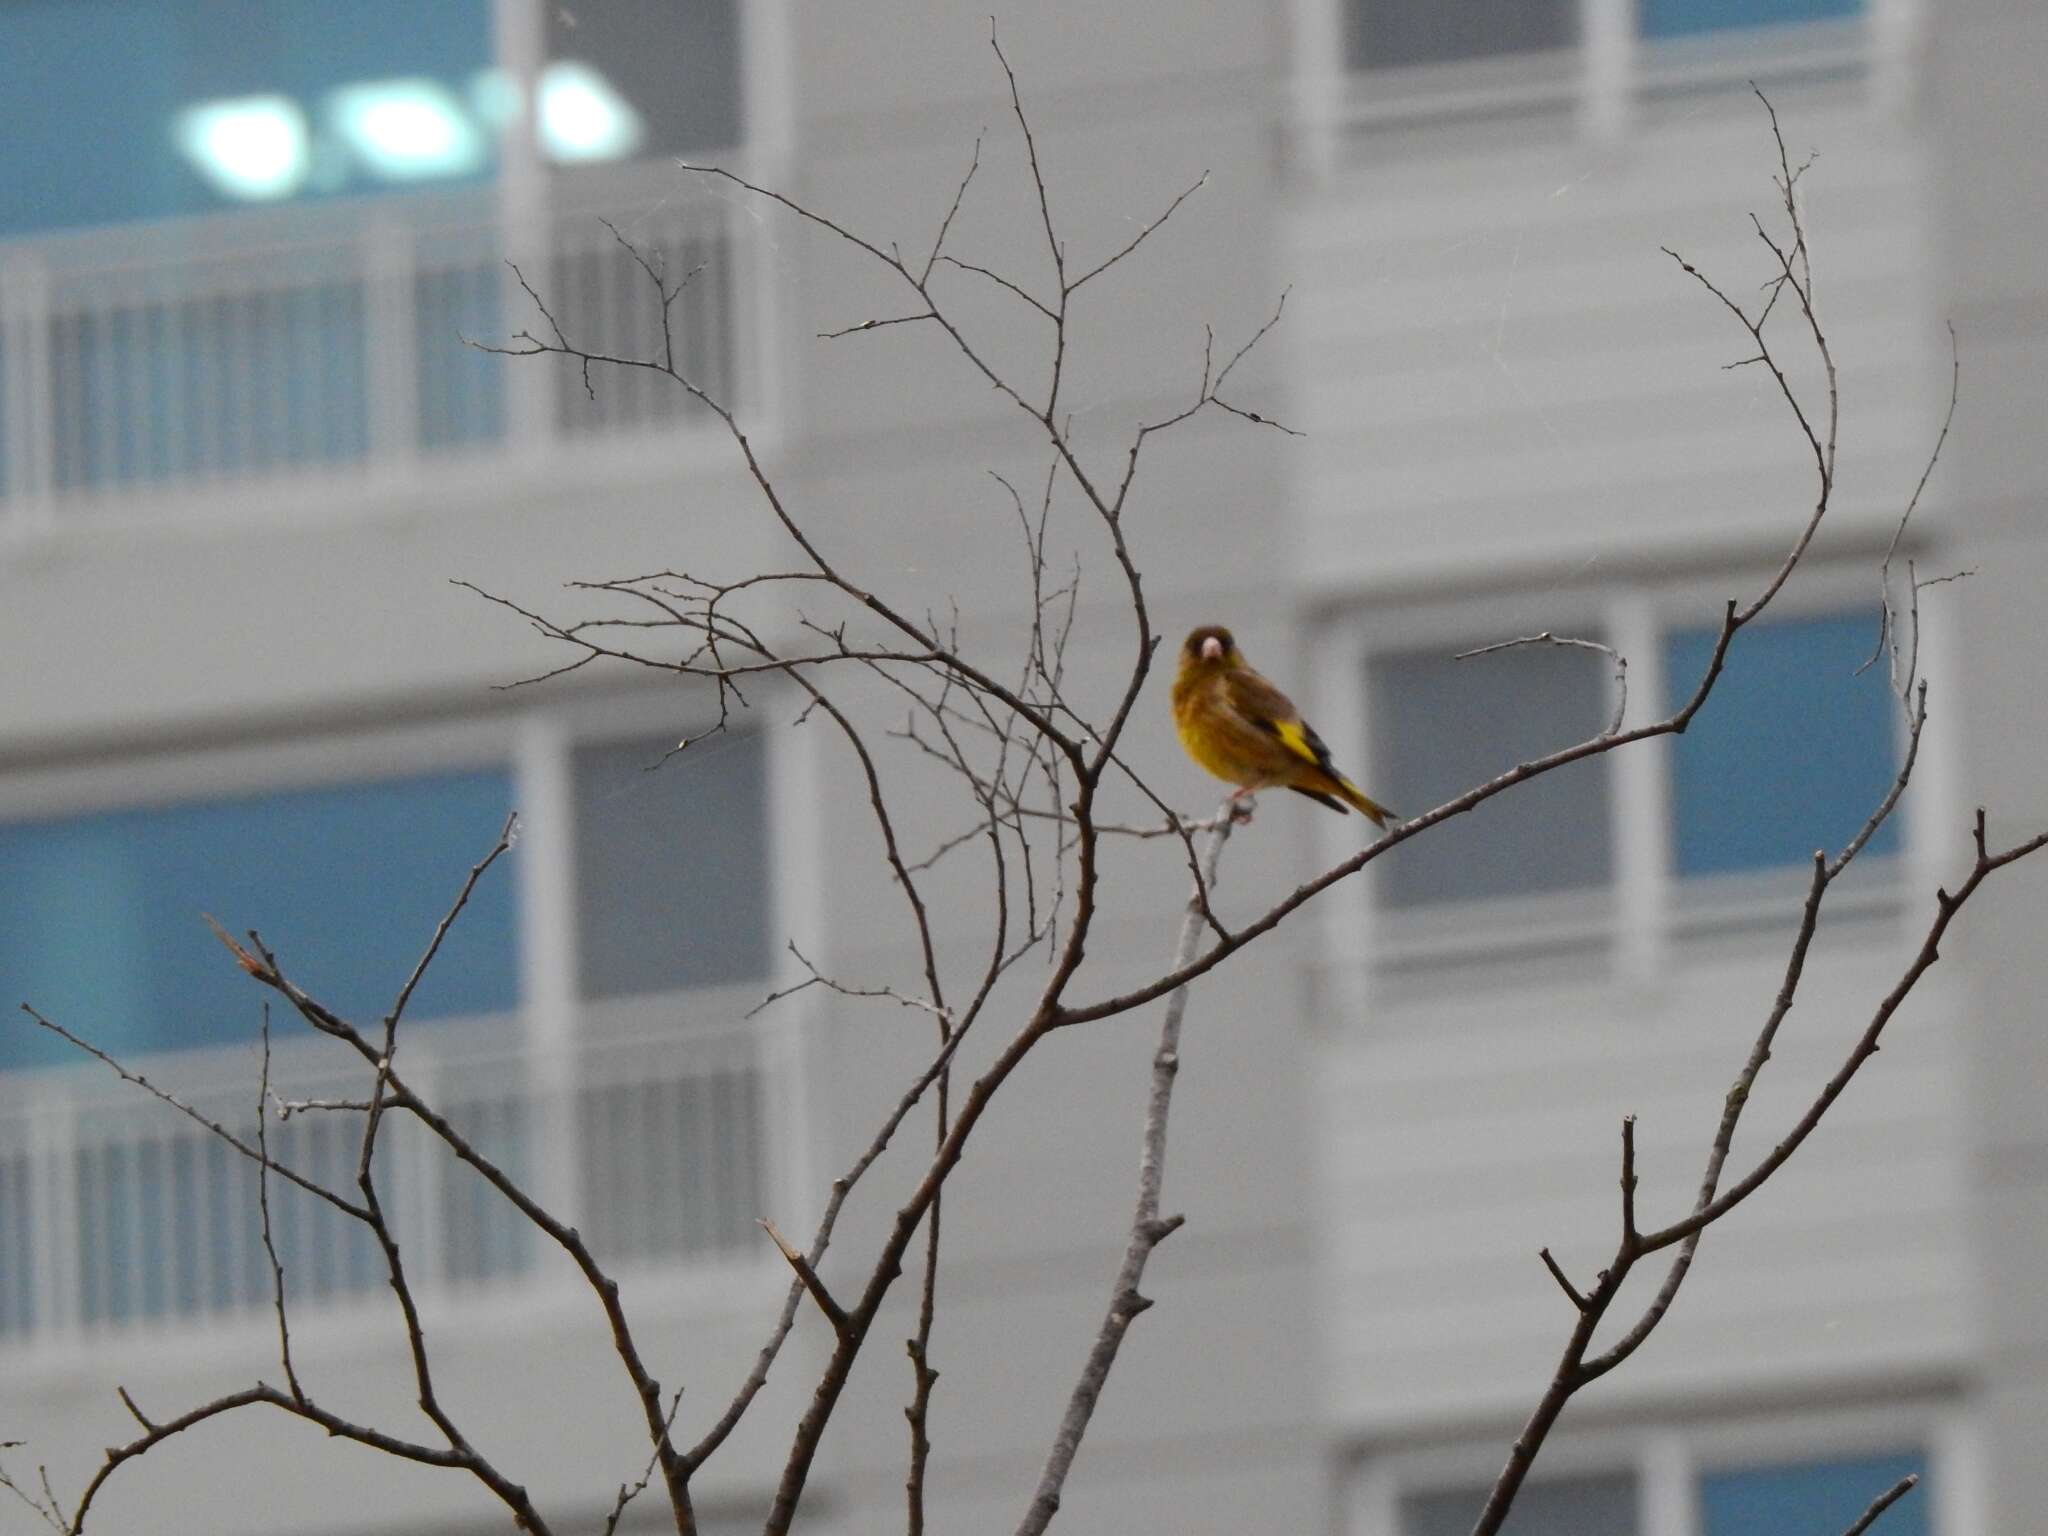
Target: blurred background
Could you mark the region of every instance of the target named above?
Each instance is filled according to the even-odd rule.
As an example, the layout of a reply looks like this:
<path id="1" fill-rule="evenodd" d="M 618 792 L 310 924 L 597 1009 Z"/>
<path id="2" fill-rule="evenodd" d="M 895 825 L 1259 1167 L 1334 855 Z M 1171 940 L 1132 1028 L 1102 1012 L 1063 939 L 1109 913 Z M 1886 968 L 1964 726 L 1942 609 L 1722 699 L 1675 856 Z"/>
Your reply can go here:
<path id="1" fill-rule="evenodd" d="M 1791 152 L 1841 398 L 1842 469 L 1822 536 L 1686 736 L 1578 765 L 1397 851 L 1210 980 L 1192 1008 L 1166 1199 L 1183 1212 L 1067 1491 L 1061 1530 L 1434 1536 L 1466 1529 L 1573 1321 L 1536 1250 L 1587 1282 L 1614 1242 L 1617 1123 L 1638 1113 L 1646 1209 L 1684 1208 L 1725 1092 L 1778 985 L 1809 857 L 1854 832 L 1896 771 L 1904 727 L 1875 648 L 1879 565 L 1942 424 L 1955 330 L 1963 404 L 1902 551 L 1922 576 L 1975 573 L 1922 594 L 1932 718 L 1913 792 L 1841 887 L 1734 1156 L 1744 1168 L 1792 1123 L 1906 962 L 1984 804 L 1996 844 L 2048 825 L 2041 688 L 2048 536 L 2042 532 L 2048 11 L 2013 0 L 1298 0 L 1235 5 L 1058 3 L 998 11 L 1071 265 L 1092 267 L 1208 174 L 1173 220 L 1076 300 L 1065 396 L 1079 441 L 1115 472 L 1129 432 L 1195 398 L 1207 324 L 1226 357 L 1287 303 L 1227 393 L 1300 438 L 1211 411 L 1151 443 L 1126 524 L 1161 631 L 1225 621 L 1377 796 L 1412 814 L 1612 716 L 1613 665 L 1596 651 L 1454 652 L 1546 629 L 1626 653 L 1631 724 L 1689 695 L 1726 599 L 1754 594 L 1812 510 L 1812 457 L 1742 333 L 1660 246 L 1749 301 L 1774 270 L 1749 213 L 1782 230 L 1766 92 Z M 710 695 L 631 667 L 503 688 L 572 659 L 452 580 L 580 617 L 562 583 L 672 568 L 729 577 L 796 563 L 717 419 L 659 376 L 478 351 L 553 321 L 589 350 L 653 355 L 662 307 L 633 253 L 684 284 L 668 315 L 680 367 L 734 410 L 807 528 L 908 612 L 960 604 L 963 645 L 1013 665 L 1031 600 L 996 471 L 1030 489 L 1048 467 L 1027 423 L 927 326 L 818 338 L 910 307 L 844 242 L 682 162 L 725 165 L 906 253 L 926 252 L 981 141 L 947 250 L 1050 294 L 1036 196 L 982 12 L 923 0 L 848 7 L 805 0 L 3 0 L 0 50 L 0 987 L 238 1125 L 255 1113 L 260 1002 L 198 920 L 260 930 L 298 982 L 352 1017 L 380 1015 L 509 810 L 523 821 L 411 1006 L 409 1075 L 615 1265 L 686 1436 L 713 1422 L 752 1361 L 788 1280 L 756 1217 L 796 1237 L 930 1048 L 928 1019 L 815 991 L 749 1016 L 807 958 L 866 984 L 916 975 L 845 748 L 770 686 L 720 735 Z M 1676 1536 L 1839 1531 L 1904 1471 L 1926 1479 L 1878 1528 L 1893 1536 L 2029 1530 L 2048 1503 L 2048 1117 L 2040 874 L 2023 866 L 1986 889 L 1852 1091 L 1786 1172 L 1714 1232 L 1657 1338 L 1572 1406 L 1510 1530 Z M 251 1169 L 24 1018 L 0 1035 L 0 1432 L 69 1499 L 131 1425 L 115 1382 L 156 1418 L 278 1370 Z M 948 1191 L 930 1479 L 934 1531 L 1014 1526 L 1102 1310 L 1132 1198 L 1151 1018 L 1068 1031 L 1018 1073 Z M 645 1463 L 644 1430 L 581 1280 L 478 1181 L 399 1125 L 383 1157 L 445 1397 L 474 1440 L 573 1528 L 592 1528 Z M 108 1530 L 330 1533 L 503 1529 L 482 1488 L 246 1413 L 199 1429 L 121 1473 L 97 1507 Z M 335 1409 L 424 1434 L 376 1251 L 314 1201 L 273 1192 L 302 1376 Z M 900 1530 L 910 1318 L 898 1297 L 823 1447 L 801 1530 Z M 827 1339 L 808 1311 L 761 1401 L 696 1486 L 707 1531 L 757 1523 Z M 1186 876 L 1177 846 L 1118 848 L 1089 997 L 1165 961 Z M 1269 805 L 1230 848 L 1222 899 L 1249 916 L 1362 835 L 1304 802 Z M 1078 698 L 1113 700 L 1132 637 L 1099 529 L 1059 495 L 1051 545 L 1086 570 L 1072 648 Z M 997 367 L 1038 389 L 1050 354 L 1043 317 L 968 272 L 939 281 Z M 851 1283 L 929 1145 L 915 1118 L 853 1201 L 826 1276 Z M 1133 762 L 1191 813 L 1215 791 L 1173 749 L 1156 675 L 1134 725 Z M 272 1148 L 316 1178 L 352 1177 L 354 1121 L 311 1112 L 271 1126 Z M 274 1018 L 281 1095 L 347 1095 L 346 1062 Z M 972 802 L 900 760 L 906 821 L 923 849 L 972 823 Z M 986 873 L 937 873 L 941 937 L 978 965 Z M 1826 382 L 1781 313 L 1792 382 L 1823 412 Z M 985 1059 L 1034 978 L 1028 965 L 967 1057 Z"/>

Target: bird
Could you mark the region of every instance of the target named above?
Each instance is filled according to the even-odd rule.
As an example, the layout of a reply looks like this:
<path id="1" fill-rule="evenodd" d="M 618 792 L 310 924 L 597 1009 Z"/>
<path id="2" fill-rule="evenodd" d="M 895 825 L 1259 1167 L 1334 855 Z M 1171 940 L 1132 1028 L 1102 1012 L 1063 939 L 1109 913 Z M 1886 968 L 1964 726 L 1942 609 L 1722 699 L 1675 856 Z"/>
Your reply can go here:
<path id="1" fill-rule="evenodd" d="M 1344 815 L 1352 806 L 1382 828 L 1397 816 L 1371 799 L 1335 767 L 1328 747 L 1285 694 L 1246 662 L 1229 629 L 1214 624 L 1194 628 L 1182 646 L 1172 693 L 1172 706 L 1178 737 L 1189 758 L 1211 774 L 1238 787 L 1232 798 L 1240 803 L 1260 789 L 1277 786 L 1294 790 Z"/>

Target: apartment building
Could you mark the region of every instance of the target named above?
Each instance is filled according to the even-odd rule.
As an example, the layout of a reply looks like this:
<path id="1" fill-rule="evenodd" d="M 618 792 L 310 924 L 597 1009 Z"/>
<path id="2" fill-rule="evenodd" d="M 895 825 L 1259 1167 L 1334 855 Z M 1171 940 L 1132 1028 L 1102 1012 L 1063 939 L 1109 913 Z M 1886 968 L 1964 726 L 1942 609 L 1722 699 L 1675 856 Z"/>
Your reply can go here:
<path id="1" fill-rule="evenodd" d="M 1456 652 L 1547 629 L 1625 653 L 1631 723 L 1675 705 L 1701 670 L 1723 601 L 1756 592 L 1812 507 L 1811 458 L 1740 331 L 1660 246 L 1750 293 L 1769 271 L 1747 215 L 1774 216 L 1768 94 L 1794 153 L 1841 398 L 1842 474 L 1821 540 L 1686 736 L 1573 767 L 1399 850 L 1211 979 L 1190 1014 L 1167 1198 L 1183 1211 L 1067 1491 L 1062 1529 L 1424 1536 L 1464 1529 L 1571 1322 L 1537 1249 L 1588 1275 L 1612 1247 L 1618 1123 L 1638 1114 L 1646 1206 L 1687 1201 L 1720 1102 L 1778 985 L 1812 847 L 1846 840 L 1896 772 L 1903 727 L 1874 648 L 1878 567 L 1942 422 L 1955 322 L 1965 403 L 1906 548 L 1921 573 L 1978 572 L 1924 598 L 1932 719 L 1912 795 L 1842 884 L 1736 1156 L 1767 1148 L 1832 1068 L 1908 956 L 1984 802 L 2008 839 L 2048 819 L 2031 654 L 2042 295 L 2033 262 L 2044 23 L 1993 0 L 1295 0 L 1274 7 L 1040 6 L 998 14 L 1063 235 L 1100 260 L 1207 172 L 1207 184 L 1076 313 L 1071 405 L 1093 452 L 1188 402 L 1208 325 L 1233 350 L 1288 300 L 1233 392 L 1302 438 L 1209 412 L 1153 446 L 1129 525 L 1160 630 L 1228 621 L 1376 793 L 1409 812 L 1607 723 L 1613 663 L 1594 651 Z M 593 351 L 648 346 L 662 316 L 634 252 L 687 281 L 669 313 L 684 367 L 739 415 L 791 504 L 914 608 L 958 599 L 966 641 L 1006 655 L 1028 613 L 991 468 L 1022 484 L 1046 473 L 1028 423 L 916 326 L 823 340 L 893 302 L 842 242 L 680 162 L 725 164 L 883 242 L 929 243 L 980 140 L 951 249 L 1030 283 L 1047 275 L 1034 194 L 984 16 L 936 4 L 843 8 L 783 0 L 128 5 L 77 0 L 0 9 L 1 122 L 17 171 L 0 190 L 1 985 L 223 1120 L 253 1115 L 262 1003 L 200 920 L 259 930 L 296 978 L 348 1015 L 377 1016 L 511 811 L 522 820 L 410 1005 L 409 1073 L 614 1266 L 686 1432 L 712 1422 L 754 1358 L 788 1281 L 756 1218 L 801 1233 L 930 1046 L 928 1019 L 812 990 L 753 1014 L 801 965 L 886 980 L 910 959 L 844 752 L 771 687 L 722 735 L 712 696 L 623 666 L 506 689 L 569 658 L 460 583 L 569 615 L 562 583 L 656 570 L 777 570 L 791 556 L 719 422 L 661 377 L 480 351 L 540 323 L 523 282 Z M 1708 1241 L 1653 1344 L 1574 1405 L 1510 1529 L 1693 1536 L 1841 1528 L 1904 1471 L 1926 1478 L 1878 1529 L 1964 1536 L 2029 1528 L 2044 1388 L 2034 875 L 2001 876 L 1812 1145 Z M 219 1144 L 26 1021 L 0 1034 L 0 1427 L 70 1495 L 132 1426 L 114 1384 L 157 1416 L 278 1371 L 253 1177 Z M 1014 1526 L 1103 1306 L 1130 1205 L 1151 1024 L 1134 1017 L 1048 1045 L 981 1129 L 945 1204 L 930 1529 Z M 445 1394 L 470 1434 L 570 1528 L 597 1528 L 645 1439 L 582 1280 L 485 1186 L 400 1125 L 385 1165 Z M 109 1484 L 101 1524 L 160 1531 L 490 1531 L 504 1519 L 478 1486 L 245 1414 L 166 1445 Z M 273 1191 L 302 1375 L 320 1396 L 399 1429 L 423 1424 L 376 1250 L 312 1200 Z M 865 1534 L 901 1527 L 909 1303 L 898 1298 L 823 1445 L 801 1529 Z M 757 1524 L 828 1337 L 806 1312 L 761 1401 L 697 1485 L 707 1530 Z M 1222 898 L 1248 914 L 1361 835 L 1306 805 L 1268 805 L 1230 848 Z M 1164 960 L 1186 876 L 1177 849 L 1128 853 L 1093 965 L 1105 989 Z M 912 1120 L 851 1202 L 826 1278 L 850 1277 L 920 1170 L 930 1126 Z M 273 1075 L 288 1098 L 347 1097 L 346 1061 L 272 1010 Z M 316 1178 L 352 1176 L 351 1122 L 309 1111 L 269 1126 L 274 1149 Z M 1093 575 L 1073 631 L 1077 677 L 1127 664 L 1129 617 Z M 1191 811 L 1213 788 L 1177 760 L 1154 678 L 1133 760 Z M 1039 367 L 1033 317 L 968 286 L 959 299 L 1007 367 Z M 977 935 L 977 877 L 940 873 L 940 936 Z M 920 843 L 959 830 L 938 808 L 914 820 Z"/>

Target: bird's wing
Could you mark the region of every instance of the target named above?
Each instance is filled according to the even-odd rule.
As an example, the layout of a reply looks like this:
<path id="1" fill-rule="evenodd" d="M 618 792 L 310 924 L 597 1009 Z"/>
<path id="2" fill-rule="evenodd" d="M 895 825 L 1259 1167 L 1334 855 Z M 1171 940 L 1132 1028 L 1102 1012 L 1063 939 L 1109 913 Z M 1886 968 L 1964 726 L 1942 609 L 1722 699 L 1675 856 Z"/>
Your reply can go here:
<path id="1" fill-rule="evenodd" d="M 1330 750 L 1317 733 L 1300 716 L 1292 701 L 1267 679 L 1247 668 L 1226 674 L 1230 703 L 1239 715 L 1265 733 L 1275 737 L 1291 753 L 1324 772 L 1334 775 Z"/>

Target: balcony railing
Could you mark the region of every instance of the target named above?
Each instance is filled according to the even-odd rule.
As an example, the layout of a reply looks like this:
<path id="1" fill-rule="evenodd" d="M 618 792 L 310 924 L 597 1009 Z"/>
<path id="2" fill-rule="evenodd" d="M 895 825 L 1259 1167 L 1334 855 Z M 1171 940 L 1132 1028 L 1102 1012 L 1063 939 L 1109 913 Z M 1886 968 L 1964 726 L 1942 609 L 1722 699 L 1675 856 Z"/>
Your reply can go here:
<path id="1" fill-rule="evenodd" d="M 488 198 L 396 199 L 205 218 L 0 245 L 0 520 L 61 520 L 82 503 L 190 490 L 245 477 L 333 474 L 497 448 L 677 428 L 701 409 L 668 381 L 643 371 L 599 370 L 592 401 L 576 368 L 551 361 L 511 362 L 464 344 L 501 341 L 520 328 L 548 331 L 506 264 L 517 262 L 572 341 L 593 351 L 658 356 L 664 328 L 656 289 L 620 236 L 681 292 L 668 313 L 680 365 L 723 400 L 743 383 L 739 242 L 745 233 L 730 204 L 675 183 L 678 173 L 637 166 L 640 180 L 517 229 L 496 220 Z"/>
<path id="2" fill-rule="evenodd" d="M 579 1048 L 567 1057 L 447 1047 L 438 1027 L 416 1031 L 406 1048 L 406 1078 L 488 1157 L 580 1229 L 602 1262 L 614 1267 L 730 1264 L 760 1254 L 753 1219 L 765 1208 L 769 1172 L 767 1119 L 778 1069 L 758 1032 L 728 1030 Z M 50 1342 L 259 1313 L 271 1303 L 272 1279 L 262 1244 L 256 1166 L 196 1123 L 95 1068 L 0 1078 L 0 1347 Z M 410 1116 L 392 1115 L 379 1132 L 379 1190 L 418 1293 L 525 1284 L 535 1276 L 540 1237 L 500 1195 Z M 387 1283 L 382 1255 L 362 1225 L 274 1175 L 268 1189 L 273 1237 L 293 1306 L 302 1312 L 369 1295 Z M 267 1123 L 272 1159 L 354 1200 L 361 1113 L 310 1109 Z M 253 1142 L 256 1077 L 254 1051 L 182 1053 L 142 1065 L 153 1083 L 193 1085 L 178 1097 Z M 273 1088 L 288 1099 L 361 1097 L 363 1081 L 310 1074 L 280 1049 Z"/>

